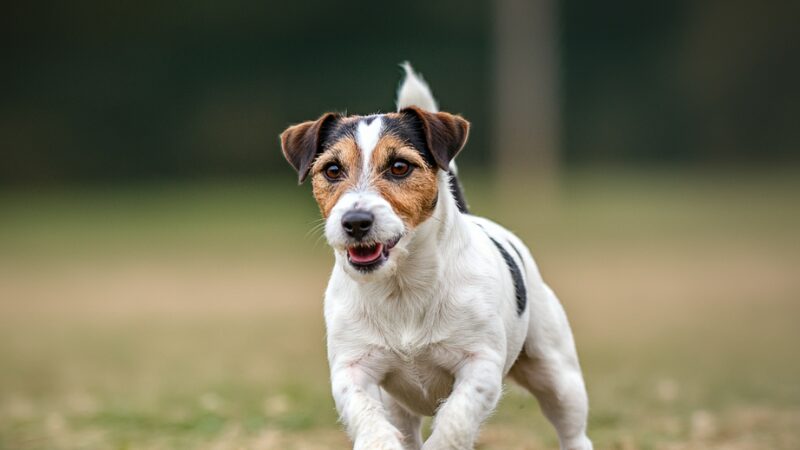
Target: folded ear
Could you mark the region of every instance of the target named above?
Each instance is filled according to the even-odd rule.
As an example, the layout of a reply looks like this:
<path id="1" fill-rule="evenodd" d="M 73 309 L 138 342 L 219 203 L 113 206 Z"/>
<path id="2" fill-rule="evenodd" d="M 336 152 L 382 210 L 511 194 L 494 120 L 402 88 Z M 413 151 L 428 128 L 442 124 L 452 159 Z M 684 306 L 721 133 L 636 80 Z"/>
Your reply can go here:
<path id="1" fill-rule="evenodd" d="M 309 121 L 289 127 L 280 134 L 282 151 L 286 159 L 298 173 L 299 184 L 305 180 L 309 172 L 311 165 L 316 157 L 322 150 L 322 146 L 326 133 L 340 116 L 335 113 L 326 113 L 315 121 Z"/>
<path id="2" fill-rule="evenodd" d="M 438 167 L 445 171 L 449 171 L 449 163 L 465 145 L 468 137 L 470 125 L 468 121 L 459 116 L 443 112 L 431 112 L 415 107 L 408 107 L 401 110 L 400 113 L 410 117 L 416 118 L 430 152 Z"/>

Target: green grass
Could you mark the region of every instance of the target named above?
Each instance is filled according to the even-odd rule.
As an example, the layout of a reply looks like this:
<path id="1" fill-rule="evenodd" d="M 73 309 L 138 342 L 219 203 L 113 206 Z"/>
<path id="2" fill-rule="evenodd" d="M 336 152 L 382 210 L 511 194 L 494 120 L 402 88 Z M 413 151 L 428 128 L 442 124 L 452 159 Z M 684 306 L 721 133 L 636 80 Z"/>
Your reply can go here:
<path id="1" fill-rule="evenodd" d="M 232 448 L 303 449 L 348 448 L 328 391 L 321 298 L 332 260 L 323 240 L 310 230 L 319 221 L 307 187 L 297 188 L 289 178 L 270 182 L 158 184 L 105 188 L 0 192 L 0 449 L 223 449 Z M 510 227 L 529 243 L 547 280 L 560 295 L 573 324 L 592 402 L 590 431 L 597 448 L 641 449 L 750 448 L 800 448 L 800 363 L 795 346 L 800 340 L 800 259 L 799 174 L 788 170 L 778 173 L 628 172 L 572 173 L 548 197 L 520 191 L 505 192 L 467 174 L 465 184 L 473 209 Z M 481 435 L 480 449 L 556 449 L 556 437 L 529 395 L 509 385 L 501 406 Z"/>

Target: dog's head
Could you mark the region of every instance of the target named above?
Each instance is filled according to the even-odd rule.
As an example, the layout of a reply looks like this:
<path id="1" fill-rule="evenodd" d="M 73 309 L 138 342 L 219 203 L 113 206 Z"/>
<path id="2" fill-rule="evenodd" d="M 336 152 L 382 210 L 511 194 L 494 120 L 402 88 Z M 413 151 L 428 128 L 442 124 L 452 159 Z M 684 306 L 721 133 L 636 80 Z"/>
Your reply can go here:
<path id="1" fill-rule="evenodd" d="M 402 241 L 431 216 L 436 208 L 439 191 L 439 170 L 447 171 L 449 163 L 461 149 L 467 140 L 469 123 L 461 117 L 443 112 L 433 113 L 412 106 L 396 113 L 345 117 L 329 112 L 318 119 L 289 127 L 281 135 L 282 150 L 289 163 L 297 170 L 300 182 L 311 176 L 314 196 L 326 221 L 324 234 L 349 273 L 355 277 L 384 271 L 388 273 L 398 264 L 392 250 L 402 248 Z"/>

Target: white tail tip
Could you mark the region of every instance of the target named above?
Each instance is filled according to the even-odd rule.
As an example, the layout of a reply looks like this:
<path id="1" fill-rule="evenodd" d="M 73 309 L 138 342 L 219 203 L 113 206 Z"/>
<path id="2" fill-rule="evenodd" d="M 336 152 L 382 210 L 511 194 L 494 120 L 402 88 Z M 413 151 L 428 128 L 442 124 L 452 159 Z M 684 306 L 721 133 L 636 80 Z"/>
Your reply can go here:
<path id="1" fill-rule="evenodd" d="M 406 75 L 398 90 L 397 97 L 397 107 L 398 111 L 406 107 L 415 106 L 431 112 L 438 112 L 438 107 L 429 87 L 420 74 L 416 73 L 408 61 L 399 64 L 405 71 Z"/>

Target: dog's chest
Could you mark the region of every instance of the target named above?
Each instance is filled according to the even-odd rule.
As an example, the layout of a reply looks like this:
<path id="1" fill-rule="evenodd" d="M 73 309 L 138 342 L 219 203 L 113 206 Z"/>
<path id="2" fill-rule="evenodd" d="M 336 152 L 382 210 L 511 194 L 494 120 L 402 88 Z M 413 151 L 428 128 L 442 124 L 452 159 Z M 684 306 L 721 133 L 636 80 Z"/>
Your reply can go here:
<path id="1" fill-rule="evenodd" d="M 385 377 L 382 383 L 383 388 L 402 404 L 417 414 L 432 416 L 441 402 L 449 396 L 452 390 L 454 379 L 453 375 L 438 361 L 434 357 L 434 351 L 424 351 L 411 354 L 395 352 L 390 370 Z"/>

